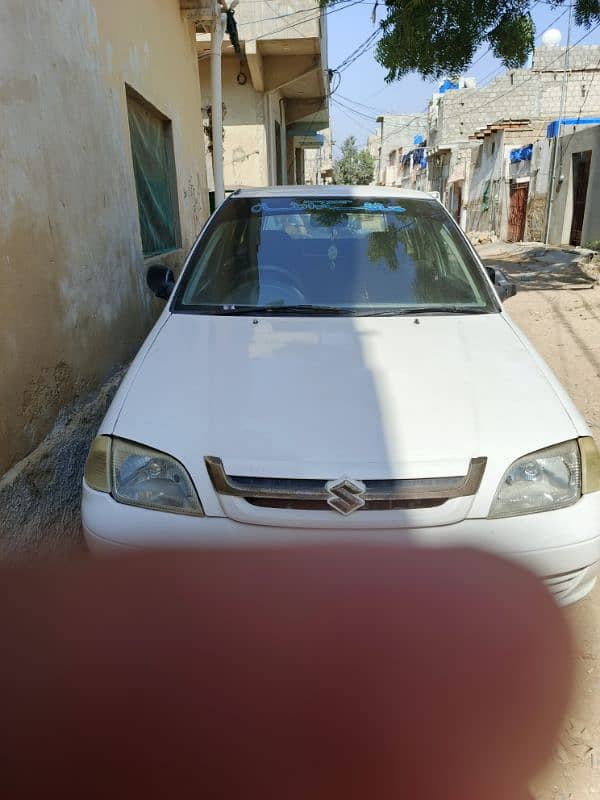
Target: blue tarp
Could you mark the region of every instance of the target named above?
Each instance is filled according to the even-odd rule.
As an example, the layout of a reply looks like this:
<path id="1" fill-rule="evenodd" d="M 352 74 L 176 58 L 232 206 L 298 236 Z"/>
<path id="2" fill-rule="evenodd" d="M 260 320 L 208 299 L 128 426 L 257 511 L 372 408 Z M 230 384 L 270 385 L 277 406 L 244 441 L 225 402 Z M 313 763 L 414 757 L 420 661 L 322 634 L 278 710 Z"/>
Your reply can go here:
<path id="1" fill-rule="evenodd" d="M 449 90 L 458 90 L 460 86 L 456 83 L 454 83 L 447 78 L 439 87 L 439 93 L 443 94 Z"/>
<path id="2" fill-rule="evenodd" d="M 600 124 L 600 118 L 564 118 L 561 120 L 557 119 L 547 125 L 547 139 L 555 138 L 558 134 L 560 124 L 561 125 L 581 125 Z"/>
<path id="3" fill-rule="evenodd" d="M 416 145 L 421 145 L 424 143 L 424 139 L 423 135 L 419 134 L 418 134 L 414 136 L 413 140 L 413 144 Z"/>
<path id="4" fill-rule="evenodd" d="M 532 158 L 532 149 L 534 145 L 530 144 L 520 148 L 515 148 L 510 151 L 510 162 L 515 163 L 523 161 L 530 161 Z"/>

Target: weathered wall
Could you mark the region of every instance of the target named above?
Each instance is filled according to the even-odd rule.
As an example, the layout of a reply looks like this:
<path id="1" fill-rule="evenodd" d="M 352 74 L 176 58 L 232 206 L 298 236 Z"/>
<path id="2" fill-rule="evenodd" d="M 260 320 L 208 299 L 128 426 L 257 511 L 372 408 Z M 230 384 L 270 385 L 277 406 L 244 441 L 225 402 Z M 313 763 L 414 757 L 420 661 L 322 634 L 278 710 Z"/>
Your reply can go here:
<path id="1" fill-rule="evenodd" d="M 183 248 L 169 259 L 179 264 L 207 213 L 207 204 L 200 92 L 192 27 L 181 16 L 178 0 L 93 0 L 5 0 L 0 6 L 0 288 L 0 475 L 32 450 L 51 428 L 60 409 L 76 395 L 97 384 L 116 362 L 124 360 L 144 335 L 157 308 L 145 285 L 145 266 L 142 254 L 128 127 L 125 88 L 126 82 L 172 120 Z"/>
<path id="2" fill-rule="evenodd" d="M 380 131 L 379 142 L 375 141 L 378 148 L 381 142 L 381 156 L 379 180 L 390 186 L 395 179 L 397 174 L 395 170 L 391 170 L 386 174 L 387 168 L 394 165 L 390 164 L 390 154 L 394 151 L 408 152 L 414 148 L 414 136 L 419 134 L 427 138 L 427 130 L 428 120 L 426 112 L 421 114 L 387 115 L 383 117 L 383 135 Z M 398 155 L 396 155 L 395 165 L 398 159 Z M 380 157 L 377 151 L 376 158 Z"/>
<path id="3" fill-rule="evenodd" d="M 532 61 L 532 70 L 537 71 L 555 71 L 564 64 L 566 46 L 542 45 L 535 49 Z M 571 47 L 569 54 L 569 68 L 576 70 L 597 70 L 600 62 L 600 45 L 583 45 Z"/>
<path id="4" fill-rule="evenodd" d="M 81 484 L 89 445 L 97 431 L 103 416 L 125 372 L 125 366 L 120 366 L 96 389 L 67 406 L 60 413 L 51 431 L 34 450 L 0 478 L 0 561 L 28 558 L 66 557 L 84 551 L 80 514 Z"/>
<path id="5" fill-rule="evenodd" d="M 545 233 L 546 209 L 547 204 L 549 173 L 551 150 L 551 140 L 543 138 L 533 144 L 532 160 L 528 163 L 530 177 L 525 234 L 525 239 L 531 241 L 543 241 Z"/>
<path id="6" fill-rule="evenodd" d="M 224 57 L 222 61 L 222 77 L 224 112 L 224 178 L 226 189 L 268 185 L 267 141 L 266 137 L 264 93 L 255 90 L 250 79 L 243 86 L 237 83 L 236 77 L 240 69 L 239 62 L 236 58 Z M 203 108 L 212 104 L 212 95 L 210 75 L 210 58 L 200 58 L 199 69 L 202 91 Z M 209 178 L 212 187 L 212 163 L 210 152 L 207 156 L 208 162 Z"/>
<path id="7" fill-rule="evenodd" d="M 466 139 L 474 131 L 490 122 L 503 119 L 528 118 L 540 118 L 551 119 L 559 116 L 564 48 L 542 47 L 535 51 L 534 63 L 540 62 L 540 69 L 520 69 L 504 73 L 484 87 L 470 88 L 448 91 L 433 98 L 429 110 L 429 146 L 447 144 Z M 579 45 L 570 51 L 571 67 L 565 104 L 565 116 L 590 115 L 600 109 L 600 46 L 587 46 Z"/>
<path id="8" fill-rule="evenodd" d="M 236 16 L 241 24 L 242 38 L 253 40 L 257 38 L 266 41 L 283 38 L 288 39 L 302 39 L 321 36 L 321 16 L 317 0 L 279 0 L 275 3 L 271 0 L 252 0 L 252 2 L 241 2 L 236 12 Z"/>
<path id="9" fill-rule="evenodd" d="M 471 154 L 469 197 L 467 204 L 466 227 L 467 231 L 494 231 L 495 223 L 499 219 L 498 208 L 498 187 L 502 177 L 503 147 L 504 130 L 498 130 L 480 141 Z M 484 194 L 487 188 L 487 204 L 484 204 Z"/>
<path id="10" fill-rule="evenodd" d="M 532 161 L 510 163 L 510 153 L 513 148 L 528 145 L 541 135 L 544 124 L 537 120 L 520 129 L 499 129 L 486 136 L 472 152 L 471 175 L 467 216 L 467 230 L 471 231 L 492 232 L 501 238 L 507 237 L 510 206 L 510 180 L 530 182 L 532 178 Z M 488 209 L 484 207 L 483 197 L 489 182 Z"/>
<path id="11" fill-rule="evenodd" d="M 332 152 L 331 131 L 329 127 L 321 131 L 324 138 L 323 146 L 318 148 L 306 149 L 304 156 L 304 164 L 305 178 L 307 183 L 318 184 L 322 184 L 323 180 L 321 176 L 321 172 L 332 168 Z"/>
<path id="12" fill-rule="evenodd" d="M 244 187 L 258 187 L 276 183 L 276 164 L 275 121 L 279 122 L 281 129 L 285 133 L 285 119 L 280 103 L 282 96 L 280 91 L 264 92 L 255 90 L 250 79 L 242 86 L 236 80 L 241 67 L 237 58 L 224 56 L 222 60 L 222 86 L 224 110 L 224 179 L 226 191 Z M 212 92 L 210 74 L 210 59 L 203 57 L 198 60 L 205 120 L 208 123 L 206 108 L 212 104 Z M 214 186 L 212 175 L 212 156 L 207 152 L 207 169 L 210 189 Z M 291 70 L 296 62 L 300 68 L 302 56 L 291 55 L 287 57 Z M 273 78 L 268 69 L 268 60 L 265 60 L 265 78 Z"/>
<path id="13" fill-rule="evenodd" d="M 559 148 L 557 156 L 558 160 L 556 175 L 564 176 L 564 180 L 558 183 L 554 197 L 549 230 L 549 240 L 551 244 L 565 244 L 569 242 L 573 211 L 573 177 L 572 154 L 590 150 L 592 151 L 581 242 L 583 246 L 588 242 L 600 240 L 600 215 L 598 211 L 600 204 L 600 124 L 587 128 L 583 128 L 572 134 L 561 136 L 558 141 Z"/>

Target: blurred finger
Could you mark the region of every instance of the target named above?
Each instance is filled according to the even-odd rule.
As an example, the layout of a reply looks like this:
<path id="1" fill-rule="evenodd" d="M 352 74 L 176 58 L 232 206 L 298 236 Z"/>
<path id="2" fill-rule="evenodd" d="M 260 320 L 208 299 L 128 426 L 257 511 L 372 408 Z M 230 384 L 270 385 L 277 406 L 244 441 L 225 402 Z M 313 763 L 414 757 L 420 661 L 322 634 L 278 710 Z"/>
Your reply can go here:
<path id="1" fill-rule="evenodd" d="M 514 800 L 525 795 L 526 783 L 547 757 L 569 694 L 569 636 L 560 613 L 540 583 L 520 568 L 475 551 L 374 547 L 334 547 L 155 553 L 69 566 L 15 569 L 3 575 L 0 614 L 5 652 L 0 667 L 5 696 L 0 737 L 5 797 L 118 798 L 307 798 L 311 800 L 411 798 L 474 800 Z"/>

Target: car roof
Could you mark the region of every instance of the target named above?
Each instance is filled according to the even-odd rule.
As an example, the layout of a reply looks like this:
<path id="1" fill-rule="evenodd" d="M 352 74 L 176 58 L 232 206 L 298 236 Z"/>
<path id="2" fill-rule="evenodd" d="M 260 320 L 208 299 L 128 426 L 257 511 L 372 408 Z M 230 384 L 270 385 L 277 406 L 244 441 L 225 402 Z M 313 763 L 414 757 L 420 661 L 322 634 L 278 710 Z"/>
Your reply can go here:
<path id="1" fill-rule="evenodd" d="M 277 186 L 237 189 L 234 197 L 260 197 L 297 196 L 323 197 L 366 198 L 371 197 L 392 198 L 412 198 L 432 201 L 433 196 L 426 192 L 415 190 L 383 186 L 326 185 L 282 185 Z"/>

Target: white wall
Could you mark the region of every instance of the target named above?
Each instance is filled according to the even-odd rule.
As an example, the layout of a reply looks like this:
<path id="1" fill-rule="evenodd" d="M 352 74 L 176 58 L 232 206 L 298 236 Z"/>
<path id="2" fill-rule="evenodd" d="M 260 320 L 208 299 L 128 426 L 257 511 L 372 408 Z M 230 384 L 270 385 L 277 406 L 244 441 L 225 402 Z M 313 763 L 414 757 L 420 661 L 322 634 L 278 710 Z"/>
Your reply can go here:
<path id="1" fill-rule="evenodd" d="M 559 161 L 556 172 L 557 176 L 564 175 L 564 180 L 558 184 L 553 205 L 549 231 L 550 244 L 568 244 L 573 214 L 573 177 L 572 154 L 590 150 L 592 151 L 581 243 L 585 246 L 587 242 L 600 240 L 600 173 L 600 124 L 579 129 L 576 133 L 559 137 Z"/>

